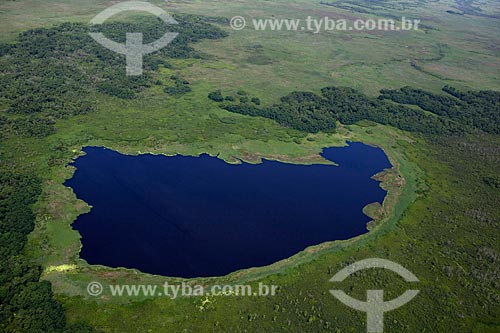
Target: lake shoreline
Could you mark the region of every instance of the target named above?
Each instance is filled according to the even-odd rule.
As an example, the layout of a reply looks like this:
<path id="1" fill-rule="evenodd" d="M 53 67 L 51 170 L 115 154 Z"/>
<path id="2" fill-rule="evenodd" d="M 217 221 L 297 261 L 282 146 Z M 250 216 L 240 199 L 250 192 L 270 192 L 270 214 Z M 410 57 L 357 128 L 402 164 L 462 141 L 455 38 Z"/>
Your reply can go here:
<path id="1" fill-rule="evenodd" d="M 117 213 L 123 209 L 117 208 L 108 207 L 109 203 L 113 206 L 115 201 L 128 203 L 122 207 L 128 209 L 128 213 L 124 215 L 125 221 L 134 217 L 143 221 L 140 225 L 145 229 L 144 223 L 148 224 L 155 222 L 158 227 L 167 228 L 175 227 L 163 236 L 169 238 L 168 244 L 175 244 L 176 240 L 189 230 L 188 236 L 199 232 L 203 235 L 203 242 L 208 242 L 205 248 L 210 249 L 215 248 L 221 244 L 225 246 L 234 243 L 236 253 L 240 252 L 247 246 L 249 252 L 247 260 L 256 260 L 261 264 L 243 264 L 250 267 L 259 266 L 266 266 L 282 259 L 288 258 L 295 253 L 301 252 L 305 248 L 336 239 L 350 239 L 356 236 L 368 232 L 365 225 L 370 221 L 363 213 L 363 203 L 359 210 L 351 208 L 362 198 L 377 195 L 371 199 L 367 202 L 377 201 L 382 202 L 386 194 L 372 177 L 374 173 L 378 173 L 391 166 L 385 154 L 378 148 L 351 141 L 347 147 L 325 148 L 320 156 L 331 164 L 313 164 L 301 165 L 272 161 L 265 159 L 259 164 L 252 164 L 243 162 L 236 168 L 230 164 L 217 162 L 221 160 L 217 156 L 203 155 L 197 157 L 185 157 L 179 155 L 167 158 L 148 154 L 133 156 L 122 154 L 106 148 L 94 147 L 85 147 L 84 151 L 89 154 L 76 160 L 72 165 L 77 167 L 76 174 L 64 185 L 69 185 L 78 193 L 80 188 L 85 190 L 85 196 L 80 193 L 77 197 L 95 206 L 90 213 L 79 216 L 73 227 L 79 230 L 82 235 L 84 244 L 86 237 L 96 237 L 91 234 L 99 232 L 98 237 L 91 245 L 103 237 L 107 238 L 106 249 L 110 248 L 110 242 L 114 242 L 117 246 L 121 246 L 119 253 L 126 253 L 132 251 L 128 256 L 133 259 L 135 251 L 145 244 L 138 240 L 136 235 L 129 241 L 135 246 L 119 245 L 119 241 L 115 241 L 115 232 L 123 233 L 121 223 L 115 222 Z M 211 228 L 204 231 L 198 230 L 203 224 L 191 230 L 197 222 L 184 223 L 185 218 L 199 211 L 206 214 L 212 211 L 213 218 L 219 221 L 215 226 L 220 229 L 221 217 L 228 221 L 236 219 L 238 224 L 229 224 L 233 227 L 238 226 L 252 225 L 252 229 L 246 231 L 234 229 L 233 232 L 242 233 L 242 240 L 249 242 L 250 237 L 263 237 L 277 232 L 283 237 L 291 237 L 288 241 L 284 241 L 285 246 L 279 248 L 279 252 L 284 252 L 277 259 L 273 259 L 272 251 L 267 255 L 262 238 L 258 249 L 262 254 L 258 256 L 252 244 L 239 241 L 237 235 L 227 238 L 222 237 L 227 232 L 222 229 L 218 233 Z M 127 189 L 134 188 L 134 197 L 143 191 L 144 195 L 148 195 L 149 192 L 158 190 L 162 191 L 173 186 L 166 183 L 177 184 L 177 180 L 172 180 L 170 174 L 174 174 L 174 178 L 182 179 L 182 186 L 176 185 L 169 191 L 159 195 L 160 199 L 175 205 L 165 217 L 160 218 L 156 215 L 146 216 L 152 209 L 159 214 L 168 208 L 164 204 L 156 205 L 157 196 L 151 197 L 143 204 L 138 204 L 137 199 L 126 198 Z M 191 204 L 191 198 L 184 202 L 173 198 L 167 199 L 171 190 L 175 191 L 176 197 L 184 197 L 183 192 L 185 188 L 195 188 L 201 186 L 208 186 L 200 193 L 205 193 L 204 201 L 209 200 L 202 205 L 209 205 L 201 210 L 188 208 Z M 193 265 L 193 258 L 197 258 L 202 252 L 197 255 L 193 254 L 187 256 L 192 259 L 181 260 L 176 258 L 185 255 L 191 251 L 191 247 L 183 248 L 185 243 L 180 243 L 169 249 L 158 250 L 154 252 L 170 253 L 182 251 L 170 259 L 166 258 L 161 258 L 171 263 L 173 259 L 178 261 L 174 266 L 177 270 L 188 262 Z M 283 210 L 285 206 L 278 205 L 272 208 L 281 210 L 281 212 L 274 212 L 270 215 L 270 210 L 263 205 L 261 213 L 258 207 L 262 205 L 260 199 L 268 196 L 289 202 L 289 207 Z M 232 203 L 232 197 L 237 194 L 239 196 L 243 195 L 248 199 L 252 198 L 246 205 L 255 206 L 251 211 L 241 214 L 235 208 L 243 202 L 237 200 Z M 89 253 L 94 253 L 92 248 L 84 247 L 80 256 L 95 264 L 105 259 L 96 259 L 104 256 L 102 249 L 89 257 Z M 152 273 L 156 270 L 164 270 L 162 263 L 158 268 L 147 268 L 146 264 L 152 260 L 150 255 L 147 261 L 140 260 L 131 266 L 138 268 L 142 266 L 141 271 Z M 305 221 L 306 216 L 311 216 L 311 212 L 316 217 L 307 223 L 319 226 L 303 229 L 291 221 Z M 116 257 L 110 251 L 107 255 L 111 261 L 105 264 L 112 267 L 121 267 L 125 264 L 115 264 L 127 259 Z M 214 273 L 201 273 L 206 276 L 222 276 L 241 269 L 235 266 L 224 271 L 214 271 Z M 198 277 L 200 273 L 175 273 L 164 271 L 161 275 L 179 275 L 187 278 Z M 115 223 L 117 227 L 114 233 L 106 237 L 102 232 L 113 232 L 107 229 L 106 224 Z M 219 267 L 222 263 L 221 258 L 217 258 L 214 264 L 206 266 L 205 270 L 213 270 L 209 267 Z M 323 209 L 308 212 L 311 203 L 315 206 L 323 202 Z M 194 266 L 198 267 L 210 261 L 208 258 L 216 258 L 217 250 L 212 255 Z M 88 184 L 93 182 L 94 178 L 98 183 L 99 191 L 90 189 Z M 164 242 L 152 243 L 150 234 L 143 236 L 150 238 L 148 248 L 156 244 L 165 247 Z M 127 169 L 126 164 L 130 164 L 130 171 L 124 172 L 133 172 L 134 176 L 125 174 L 120 175 L 122 170 Z M 94 218 L 99 218 L 99 231 L 95 230 L 94 224 L 98 221 L 90 222 Z M 256 224 L 262 224 L 266 229 L 265 233 L 260 233 Z M 271 248 L 277 247 L 273 236 L 268 242 Z M 191 213 L 188 215 L 175 215 L 178 210 Z M 167 224 L 159 223 L 165 219 L 177 222 Z M 312 244 L 305 244 L 307 237 L 313 237 Z M 103 177 L 102 173 L 111 172 L 107 168 L 113 168 L 112 174 Z M 285 230 L 277 226 L 287 220 Z M 259 177 L 267 179 L 261 186 L 256 184 L 260 182 Z M 216 189 L 221 186 L 228 187 L 220 193 Z M 80 220 L 88 221 L 89 227 L 79 223 Z M 133 222 L 128 228 L 137 228 L 138 224 Z M 161 182 L 166 182 L 163 189 L 157 188 Z M 228 184 L 223 178 L 228 176 L 232 179 Z M 334 166 L 333 162 L 338 162 L 337 168 L 333 169 L 328 168 Z M 225 207 L 224 215 L 216 213 Z M 218 178 L 212 186 L 204 183 L 213 181 Z M 79 174 L 86 171 L 91 173 L 85 176 Z M 117 176 L 121 181 L 111 183 Z M 208 199 L 213 196 L 220 196 L 220 199 Z M 315 230 L 319 228 L 328 228 L 321 232 Z M 223 253 L 233 251 L 225 247 Z M 203 176 L 209 171 L 213 176 Z M 116 192 L 116 186 L 124 188 Z M 228 220 L 228 214 L 236 214 Z M 171 236 L 179 232 L 183 232 L 176 237 Z M 245 176 L 238 180 L 242 171 Z M 353 187 L 347 184 L 353 183 L 358 185 Z M 289 190 L 279 190 L 279 189 L 291 187 Z M 341 195 L 337 200 L 332 196 Z M 311 192 L 307 189 L 311 187 L 315 190 Z M 170 164 L 180 166 L 171 168 Z M 155 232 L 163 233 L 161 228 Z M 360 192 L 357 187 L 365 189 Z M 125 238 L 133 236 L 124 234 Z M 273 187 L 267 184 L 276 183 Z M 152 173 L 156 176 L 146 176 Z M 108 193 L 103 197 L 103 191 Z M 94 200 L 100 200 L 98 205 Z M 325 181 L 332 184 L 327 186 Z M 226 175 L 220 179 L 219 175 Z M 269 201 L 266 205 L 273 205 Z M 338 228 L 339 223 L 344 226 Z M 256 259 L 261 255 L 263 259 Z M 232 262 L 231 266 L 238 265 Z M 331 192 L 328 188 L 336 190 Z M 355 223 L 347 221 L 360 221 Z M 227 193 L 233 193 L 229 197 Z M 110 202 L 108 198 L 114 198 Z M 144 210 L 146 206 L 151 208 Z M 220 237 L 220 241 L 214 241 Z M 130 267 L 130 263 L 124 265 Z M 270 223 L 271 219 L 276 222 Z M 146 170 L 138 171 L 142 168 Z M 352 215 L 352 219 L 347 217 Z M 140 234 L 140 230 L 135 231 Z M 286 251 L 288 247 L 292 249 Z M 295 246 L 297 250 L 292 250 Z M 195 183 L 190 184 L 191 180 Z M 143 190 L 139 189 L 144 186 Z M 206 254 L 206 250 L 202 253 Z M 286 254 L 288 251 L 292 253 Z M 102 163 L 105 163 L 103 168 Z"/>

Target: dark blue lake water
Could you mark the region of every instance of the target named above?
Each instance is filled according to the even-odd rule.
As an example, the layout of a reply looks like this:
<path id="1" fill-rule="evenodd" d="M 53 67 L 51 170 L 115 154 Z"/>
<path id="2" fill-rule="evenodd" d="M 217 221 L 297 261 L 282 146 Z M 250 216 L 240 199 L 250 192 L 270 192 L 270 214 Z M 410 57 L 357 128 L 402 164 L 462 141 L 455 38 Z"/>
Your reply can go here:
<path id="1" fill-rule="evenodd" d="M 106 148 L 88 147 L 84 149 L 86 155 L 77 159 L 73 164 L 77 169 L 72 179 L 65 184 L 72 188 L 78 197 L 93 206 L 90 213 L 79 216 L 73 227 L 82 235 L 81 257 L 89 263 L 117 267 L 135 268 L 144 272 L 175 277 L 191 277 L 220 276 L 240 269 L 267 265 L 289 257 L 312 245 L 334 240 L 344 240 L 367 232 L 366 224 L 371 220 L 362 213 L 363 206 L 375 202 L 382 202 L 386 193 L 371 176 L 391 166 L 382 149 L 351 142 L 349 147 L 324 149 L 323 156 L 340 166 L 317 165 L 305 166 L 265 160 L 261 165 L 230 165 L 217 158 L 204 155 L 197 157 L 176 156 L 172 157 L 147 155 L 127 156 Z"/>

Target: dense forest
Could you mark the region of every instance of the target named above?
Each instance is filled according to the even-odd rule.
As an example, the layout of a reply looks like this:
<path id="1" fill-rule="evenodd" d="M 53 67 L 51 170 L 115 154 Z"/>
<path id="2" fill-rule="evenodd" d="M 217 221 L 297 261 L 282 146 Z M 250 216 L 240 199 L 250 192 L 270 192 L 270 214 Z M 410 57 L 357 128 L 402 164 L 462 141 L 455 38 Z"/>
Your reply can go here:
<path id="1" fill-rule="evenodd" d="M 442 90 L 450 95 L 438 95 L 429 93 L 422 90 L 409 87 L 405 87 L 398 90 L 382 90 L 379 99 L 388 99 L 401 104 L 407 104 L 416 105 L 425 110 L 457 121 L 468 126 L 479 129 L 485 132 L 493 134 L 500 134 L 500 92 L 494 91 L 461 92 L 450 86 L 445 86 Z"/>
<path id="2" fill-rule="evenodd" d="M 66 332 L 70 333 L 87 332 L 94 332 L 93 328 L 82 323 L 72 325 L 67 328 L 65 315 L 62 307 L 53 297 L 50 282 L 39 280 L 42 269 L 37 265 L 30 264 L 29 260 L 22 253 L 28 235 L 33 229 L 35 225 L 35 216 L 32 211 L 31 206 L 37 199 L 41 192 L 41 181 L 32 175 L 21 174 L 10 172 L 0 172 L 0 312 L 0 332 Z"/>
<path id="3" fill-rule="evenodd" d="M 408 131 L 429 134 L 448 135 L 479 131 L 490 133 L 500 133 L 500 93 L 495 91 L 462 92 L 447 86 L 442 90 L 450 95 L 439 95 L 408 87 L 397 90 L 383 90 L 378 98 L 369 97 L 352 88 L 334 87 L 328 87 L 321 90 L 321 96 L 311 92 L 294 92 L 281 98 L 280 102 L 269 107 L 260 107 L 255 103 L 247 101 L 232 102 L 223 96 L 220 91 L 210 93 L 208 97 L 217 102 L 221 102 L 221 107 L 231 112 L 254 116 L 260 116 L 275 120 L 283 126 L 314 133 L 321 131 L 327 132 L 335 130 L 338 122 L 348 125 L 364 120 L 368 120 Z M 411 104 L 419 107 L 412 107 L 402 104 Z"/>
<path id="4" fill-rule="evenodd" d="M 90 112 L 95 109 L 96 93 L 102 93 L 125 99 L 132 99 L 144 89 L 161 82 L 153 79 L 153 72 L 161 66 L 170 67 L 168 60 L 176 58 L 202 58 L 207 56 L 194 50 L 189 44 L 204 39 L 216 39 L 226 37 L 226 33 L 209 22 L 221 22 L 225 19 L 207 18 L 190 15 L 175 15 L 179 24 L 166 27 L 163 21 L 155 18 L 139 19 L 129 22 L 115 22 L 94 27 L 78 23 L 65 23 L 55 27 L 34 29 L 20 34 L 15 43 L 0 45 L 0 105 L 7 105 L 6 115 L 0 115 L 0 125 L 4 134 L 41 137 L 51 134 L 54 130 L 55 119 Z M 125 57 L 106 49 L 97 43 L 89 36 L 88 32 L 96 28 L 109 38 L 124 43 L 125 31 L 143 32 L 145 44 L 159 39 L 167 30 L 181 33 L 168 47 L 144 57 L 144 75 L 136 77 L 125 76 Z M 189 83 L 181 78 L 175 77 L 175 86 L 162 89 L 168 94 L 177 96 L 190 91 Z"/>

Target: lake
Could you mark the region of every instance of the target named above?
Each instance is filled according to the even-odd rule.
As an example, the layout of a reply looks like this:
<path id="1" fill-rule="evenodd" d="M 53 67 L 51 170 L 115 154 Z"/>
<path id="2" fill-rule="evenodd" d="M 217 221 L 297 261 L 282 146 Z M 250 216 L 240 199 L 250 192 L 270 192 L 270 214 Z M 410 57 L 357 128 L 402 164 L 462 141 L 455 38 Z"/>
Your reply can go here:
<path id="1" fill-rule="evenodd" d="M 115 267 L 135 268 L 143 272 L 173 277 L 196 277 L 219 276 L 242 269 L 268 265 L 291 256 L 310 246 L 333 240 L 345 240 L 367 232 L 366 224 L 371 220 L 362 211 L 363 207 L 374 202 L 383 202 L 386 193 L 372 176 L 392 166 L 382 149 L 358 143 L 349 143 L 349 147 L 325 148 L 321 156 L 339 165 L 298 165 L 266 160 L 257 165 L 247 164 L 231 165 L 215 157 L 204 155 L 198 157 L 150 155 L 128 156 L 109 149 L 98 147 L 84 147 L 85 155 L 72 162 L 77 171 L 65 184 L 73 189 L 77 196 L 92 206 L 90 213 L 80 215 L 72 226 L 81 234 L 82 248 L 80 256 L 89 263 Z"/>

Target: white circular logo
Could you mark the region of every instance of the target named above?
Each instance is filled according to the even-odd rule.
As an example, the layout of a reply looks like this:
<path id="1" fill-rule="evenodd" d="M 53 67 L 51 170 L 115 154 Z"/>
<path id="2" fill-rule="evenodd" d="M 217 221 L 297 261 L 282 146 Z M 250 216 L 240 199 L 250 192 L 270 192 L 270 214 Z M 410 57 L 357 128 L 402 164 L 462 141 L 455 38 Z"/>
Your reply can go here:
<path id="1" fill-rule="evenodd" d="M 87 291 L 90 296 L 94 296 L 95 297 L 101 295 L 103 291 L 103 286 L 99 282 L 93 281 L 94 282 L 90 282 L 87 287 Z"/>
<path id="2" fill-rule="evenodd" d="M 378 333 L 383 332 L 383 323 L 384 313 L 398 308 L 404 305 L 413 299 L 419 292 L 419 290 L 408 290 L 397 298 L 390 301 L 384 301 L 384 290 L 367 290 L 367 301 L 365 302 L 355 299 L 349 296 L 342 290 L 330 290 L 330 293 L 343 303 L 348 306 L 359 311 L 367 312 L 367 332 L 374 333 Z M 390 270 L 398 274 L 408 282 L 419 282 L 416 276 L 402 266 L 394 262 L 388 260 L 376 258 L 372 258 L 359 261 L 352 264 L 338 272 L 330 281 L 333 282 L 340 282 L 344 280 L 352 274 L 364 269 L 375 268 L 380 268 Z"/>
<path id="3" fill-rule="evenodd" d="M 237 31 L 244 29 L 246 25 L 246 21 L 244 17 L 240 16 L 236 16 L 232 18 L 230 22 L 230 26 L 235 30 L 239 30 Z"/>
<path id="4" fill-rule="evenodd" d="M 178 36 L 178 33 L 173 33 L 167 32 L 161 38 L 154 42 L 143 45 L 143 33 L 126 33 L 126 44 L 121 44 L 107 38 L 101 33 L 89 33 L 92 38 L 100 44 L 111 51 L 125 55 L 127 64 L 126 73 L 129 76 L 133 76 L 142 75 L 143 71 L 143 56 L 154 52 L 166 46 Z M 178 22 L 162 9 L 147 2 L 135 1 L 129 1 L 116 4 L 108 8 L 93 18 L 90 23 L 94 25 L 103 23 L 108 19 L 117 14 L 126 11 L 140 11 L 147 12 L 158 17 L 167 24 L 178 24 Z"/>

